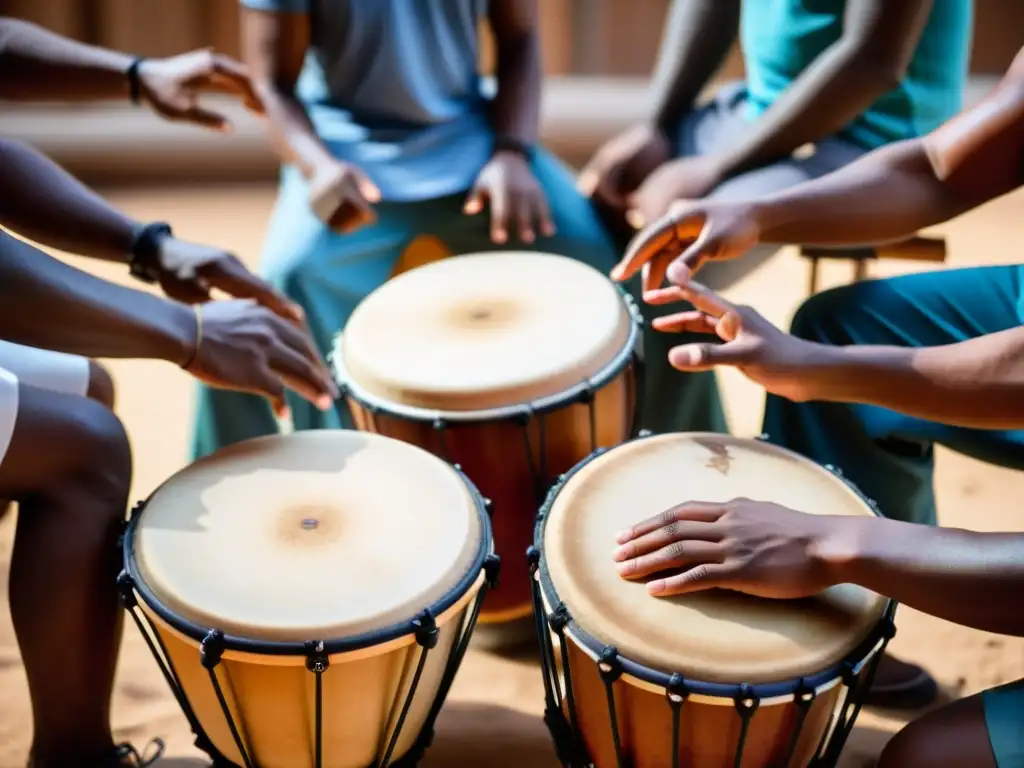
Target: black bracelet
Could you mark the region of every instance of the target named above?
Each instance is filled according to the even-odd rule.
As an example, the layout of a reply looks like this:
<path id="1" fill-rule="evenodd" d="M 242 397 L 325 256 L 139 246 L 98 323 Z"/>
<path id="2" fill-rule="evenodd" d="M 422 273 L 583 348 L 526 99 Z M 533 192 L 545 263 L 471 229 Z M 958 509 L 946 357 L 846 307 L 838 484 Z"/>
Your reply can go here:
<path id="1" fill-rule="evenodd" d="M 502 151 L 517 154 L 529 161 L 533 159 L 534 149 L 529 143 L 516 137 L 506 134 L 495 134 L 492 153 L 497 153 Z"/>
<path id="2" fill-rule="evenodd" d="M 131 103 L 135 105 L 140 105 L 142 96 L 139 70 L 141 64 L 145 61 L 145 57 L 136 57 L 131 63 L 126 71 L 126 75 L 129 86 L 129 95 Z"/>
<path id="3" fill-rule="evenodd" d="M 174 236 L 169 224 L 162 222 L 154 222 L 137 227 L 135 231 L 129 253 L 129 271 L 133 277 L 143 282 L 151 284 L 157 282 L 159 275 L 159 265 L 160 243 L 166 238 Z"/>

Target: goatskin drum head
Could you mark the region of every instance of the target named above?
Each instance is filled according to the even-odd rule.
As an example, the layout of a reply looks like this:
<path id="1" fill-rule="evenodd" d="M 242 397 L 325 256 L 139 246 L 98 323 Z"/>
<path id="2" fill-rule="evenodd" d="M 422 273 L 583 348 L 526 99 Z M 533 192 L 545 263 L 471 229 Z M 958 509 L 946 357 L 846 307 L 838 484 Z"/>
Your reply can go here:
<path id="1" fill-rule="evenodd" d="M 810 599 L 770 600 L 719 590 L 669 598 L 649 596 L 644 581 L 627 581 L 618 575 L 613 558 L 618 532 L 685 501 L 723 502 L 742 497 L 778 503 L 807 513 L 834 515 L 873 515 L 867 502 L 835 475 L 793 452 L 761 442 L 715 434 L 665 434 L 630 442 L 596 458 L 572 475 L 556 496 L 545 525 L 543 551 L 552 585 L 580 627 L 602 643 L 616 647 L 622 656 L 651 668 L 707 682 L 733 684 L 778 682 L 821 672 L 842 660 L 864 641 L 883 615 L 888 601 L 876 593 L 850 584 L 838 585 Z"/>
<path id="2" fill-rule="evenodd" d="M 378 435 L 340 430 L 312 431 L 256 439 L 230 446 L 184 469 L 162 485 L 147 502 L 139 520 L 133 545 L 140 573 L 146 586 L 174 613 L 201 626 L 252 639 L 283 642 L 338 639 L 386 628 L 407 620 L 451 592 L 466 575 L 476 559 L 484 533 L 474 495 L 465 481 L 451 466 L 422 449 Z"/>

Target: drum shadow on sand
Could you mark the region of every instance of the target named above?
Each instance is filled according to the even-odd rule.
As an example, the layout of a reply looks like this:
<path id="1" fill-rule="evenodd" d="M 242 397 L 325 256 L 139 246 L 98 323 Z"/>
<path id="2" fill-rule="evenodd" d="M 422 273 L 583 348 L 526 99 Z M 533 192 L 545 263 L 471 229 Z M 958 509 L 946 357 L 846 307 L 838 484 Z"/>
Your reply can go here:
<path id="1" fill-rule="evenodd" d="M 445 706 L 437 722 L 435 740 L 421 763 L 421 768 L 515 768 L 560 768 L 549 733 L 541 717 L 527 714 L 502 706 L 483 703 L 451 702 Z"/>

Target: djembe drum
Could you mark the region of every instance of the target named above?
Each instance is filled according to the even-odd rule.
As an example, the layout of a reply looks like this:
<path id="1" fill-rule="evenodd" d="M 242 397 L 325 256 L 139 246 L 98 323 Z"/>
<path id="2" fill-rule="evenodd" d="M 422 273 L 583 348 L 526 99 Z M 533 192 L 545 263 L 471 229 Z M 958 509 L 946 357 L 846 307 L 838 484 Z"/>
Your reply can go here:
<path id="1" fill-rule="evenodd" d="M 489 520 L 480 495 L 459 471 L 425 451 L 381 436 L 340 431 L 312 431 L 240 442 L 199 461 L 170 478 L 133 514 L 124 538 L 125 569 L 119 581 L 123 601 L 150 648 L 197 737 L 196 742 L 219 765 L 252 768 L 357 768 L 414 765 L 429 741 L 434 722 L 468 644 L 484 593 L 496 574 Z"/>
<path id="2" fill-rule="evenodd" d="M 834 765 L 856 717 L 878 660 L 893 631 L 894 604 L 877 594 L 849 584 L 831 588 L 812 599 L 789 601 L 759 599 L 723 590 L 661 599 L 649 595 L 643 583 L 621 579 L 612 560 L 616 533 L 687 500 L 721 502 L 740 497 L 776 502 L 805 512 L 839 515 L 874 515 L 873 506 L 840 477 L 793 453 L 757 440 L 698 433 L 643 437 L 583 461 L 553 489 L 538 518 L 534 547 L 530 550 L 538 633 L 542 647 L 547 721 L 563 764 L 575 768 L 774 768 Z"/>
<path id="3" fill-rule="evenodd" d="M 535 513 L 552 481 L 598 447 L 615 445 L 627 439 L 635 421 L 635 370 L 639 333 L 635 307 L 607 277 L 591 267 L 565 257 L 537 253 L 503 252 L 452 257 L 404 272 L 369 295 L 356 309 L 334 345 L 332 363 L 357 427 L 419 445 L 460 466 L 491 503 L 496 552 L 503 560 L 501 584 L 487 595 L 480 621 L 491 629 L 490 642 L 501 643 L 515 639 L 509 623 L 531 616 L 530 582 L 523 554 L 532 541 Z M 532 638 L 532 620 L 524 623 Z"/>

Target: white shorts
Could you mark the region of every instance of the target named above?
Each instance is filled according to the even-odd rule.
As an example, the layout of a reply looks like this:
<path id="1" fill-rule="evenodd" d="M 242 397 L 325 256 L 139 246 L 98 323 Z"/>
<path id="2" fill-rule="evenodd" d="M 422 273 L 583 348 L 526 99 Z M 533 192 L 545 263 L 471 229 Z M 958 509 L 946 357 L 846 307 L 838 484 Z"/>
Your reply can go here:
<path id="1" fill-rule="evenodd" d="M 0 340 L 0 463 L 6 454 L 15 428 L 19 404 L 19 382 L 31 386 L 58 392 L 83 396 L 87 395 L 89 383 L 89 360 L 84 357 L 19 345 Z"/>

